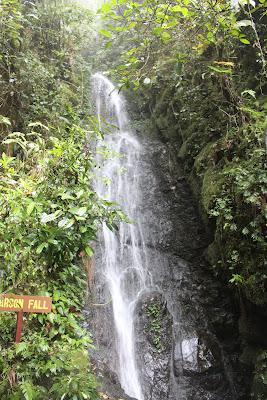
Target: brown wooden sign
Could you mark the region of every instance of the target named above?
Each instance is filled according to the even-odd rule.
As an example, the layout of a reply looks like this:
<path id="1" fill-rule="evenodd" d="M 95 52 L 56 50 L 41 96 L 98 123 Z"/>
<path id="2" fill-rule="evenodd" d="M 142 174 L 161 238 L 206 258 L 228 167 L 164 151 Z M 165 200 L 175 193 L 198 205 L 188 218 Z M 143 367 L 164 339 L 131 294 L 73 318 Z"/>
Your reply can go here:
<path id="1" fill-rule="evenodd" d="M 47 313 L 51 312 L 52 303 L 52 299 L 50 297 L 42 296 L 22 296 L 10 294 L 0 295 L 0 311 L 13 311 L 17 312 L 21 311 L 29 313 L 29 312 L 36 313 Z"/>
<path id="2" fill-rule="evenodd" d="M 23 312 L 31 313 L 29 312 L 36 313 L 47 313 L 51 312 L 52 304 L 52 298 L 45 296 L 26 296 L 10 294 L 0 294 L 0 311 L 11 312 L 17 312 L 17 322 L 15 342 L 18 343 L 20 340 L 22 332 L 23 318 Z"/>

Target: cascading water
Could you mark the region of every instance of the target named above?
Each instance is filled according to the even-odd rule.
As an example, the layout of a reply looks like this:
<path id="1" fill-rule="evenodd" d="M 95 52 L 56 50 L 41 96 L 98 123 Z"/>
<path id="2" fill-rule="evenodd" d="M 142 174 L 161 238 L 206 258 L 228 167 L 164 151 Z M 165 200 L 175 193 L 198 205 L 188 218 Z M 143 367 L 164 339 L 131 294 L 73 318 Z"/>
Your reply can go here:
<path id="1" fill-rule="evenodd" d="M 96 268 L 92 293 L 94 301 L 89 311 L 89 329 L 93 333 L 97 351 L 93 354 L 104 391 L 113 398 L 124 398 L 124 394 L 139 400 L 233 400 L 237 398 L 232 382 L 231 361 L 232 353 L 225 352 L 223 344 L 214 333 L 214 328 L 225 325 L 225 311 L 217 306 L 221 303 L 220 291 L 210 276 L 206 274 L 202 252 L 206 245 L 206 239 L 198 219 L 193 200 L 177 163 L 173 162 L 176 172 L 170 170 L 170 148 L 144 132 L 139 138 L 130 130 L 123 97 L 109 80 L 99 72 L 93 76 L 94 96 L 99 125 L 102 130 L 107 122 L 111 133 L 105 135 L 104 141 L 98 143 L 98 167 L 96 171 L 96 189 L 99 195 L 108 201 L 116 202 L 133 222 L 120 224 L 117 232 L 113 232 L 104 224 L 96 248 Z M 125 393 L 121 393 L 117 377 Z M 110 150 L 107 158 L 106 147 Z"/>
<path id="2" fill-rule="evenodd" d="M 97 178 L 96 189 L 101 197 L 119 204 L 122 209 L 133 222 L 132 224 L 120 223 L 118 232 L 114 233 L 104 224 L 102 231 L 101 245 L 102 249 L 102 265 L 98 266 L 103 272 L 111 295 L 117 343 L 116 348 L 118 359 L 118 373 L 121 385 L 128 395 L 139 400 L 143 400 L 143 395 L 136 361 L 135 346 L 135 336 L 134 317 L 135 307 L 141 295 L 145 293 L 151 284 L 146 264 L 147 251 L 144 241 L 144 233 L 138 210 L 141 205 L 141 196 L 139 180 L 138 160 L 140 156 L 140 143 L 133 133 L 128 130 L 128 120 L 124 104 L 124 100 L 110 81 L 100 73 L 96 73 L 93 77 L 94 94 L 100 127 L 102 119 L 117 126 L 105 139 L 104 145 L 108 147 L 111 151 L 116 153 L 115 157 L 111 157 L 106 161 L 102 161 L 101 174 L 105 179 Z"/>

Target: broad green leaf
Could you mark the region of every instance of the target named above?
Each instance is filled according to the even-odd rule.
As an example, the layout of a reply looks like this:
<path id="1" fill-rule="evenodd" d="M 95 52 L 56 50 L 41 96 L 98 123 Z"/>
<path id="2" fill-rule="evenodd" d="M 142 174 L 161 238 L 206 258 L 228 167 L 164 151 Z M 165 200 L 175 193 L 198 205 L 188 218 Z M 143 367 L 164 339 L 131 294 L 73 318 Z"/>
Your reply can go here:
<path id="1" fill-rule="evenodd" d="M 250 95 L 252 97 L 255 99 L 256 99 L 256 92 L 253 90 L 245 90 L 240 94 L 243 96 L 246 94 Z"/>
<path id="2" fill-rule="evenodd" d="M 171 10 L 171 11 L 177 13 L 175 12 L 179 12 L 183 14 L 183 16 L 188 16 L 189 12 L 188 8 L 180 6 L 181 5 L 176 5 L 172 7 Z"/>
<path id="3" fill-rule="evenodd" d="M 232 62 L 228 61 L 214 61 L 214 64 L 225 66 L 233 67 L 236 65 Z"/>
<path id="4" fill-rule="evenodd" d="M 207 38 L 209 41 L 213 41 L 214 39 L 214 34 L 212 32 L 208 32 L 207 34 Z"/>
<path id="5" fill-rule="evenodd" d="M 239 284 L 240 282 L 240 284 L 244 283 L 244 277 L 242 275 L 238 274 L 233 274 L 231 279 L 228 281 L 231 283 Z"/>
<path id="6" fill-rule="evenodd" d="M 42 243 L 37 247 L 36 252 L 38 254 L 40 254 L 43 250 L 43 249 L 48 247 L 48 243 L 44 242 Z"/>
<path id="7" fill-rule="evenodd" d="M 252 22 L 249 20 L 240 20 L 242 21 L 237 21 L 236 25 L 237 27 L 241 27 L 252 26 Z"/>
<path id="8" fill-rule="evenodd" d="M 59 215 L 58 215 L 55 213 L 48 214 L 44 213 L 41 216 L 41 223 L 45 224 L 45 223 L 53 221 L 58 218 Z"/>
<path id="9" fill-rule="evenodd" d="M 76 196 L 79 200 L 80 196 L 81 198 L 84 193 L 84 190 L 82 189 L 77 192 L 76 191 Z"/>
<path id="10" fill-rule="evenodd" d="M 48 343 L 43 342 L 39 343 L 39 346 L 38 346 L 41 351 L 43 352 L 47 352 L 48 349 L 49 351 L 49 347 Z"/>
<path id="11" fill-rule="evenodd" d="M 111 32 L 107 31 L 109 30 L 104 29 L 100 29 L 99 32 L 100 33 L 106 37 L 111 38 L 112 36 Z"/>
<path id="12" fill-rule="evenodd" d="M 72 213 L 73 214 L 81 217 L 85 215 L 87 211 L 87 207 L 74 207 L 70 209 L 70 213 Z"/>
<path id="13" fill-rule="evenodd" d="M 35 207 L 35 203 L 34 202 L 30 202 L 27 207 L 27 215 L 28 215 L 30 216 Z"/>
<path id="14" fill-rule="evenodd" d="M 86 254 L 90 257 L 92 257 L 94 253 L 93 249 L 89 246 L 86 246 L 85 249 Z"/>
<path id="15" fill-rule="evenodd" d="M 100 11 L 104 13 L 108 13 L 111 9 L 111 5 L 107 3 L 104 3 L 101 8 Z"/>
<path id="16" fill-rule="evenodd" d="M 72 219 L 64 217 L 66 218 L 64 218 L 58 222 L 58 227 L 61 228 L 69 228 L 74 224 L 75 220 L 72 218 L 70 218 Z"/>
<path id="17" fill-rule="evenodd" d="M 74 200 L 74 196 L 73 196 L 68 192 L 66 192 L 61 195 L 62 200 Z"/>
<path id="18" fill-rule="evenodd" d="M 245 44 L 250 44 L 250 41 L 248 39 L 244 38 L 240 38 L 239 40 L 241 40 L 239 41 Z"/>
<path id="19" fill-rule="evenodd" d="M 111 41 L 109 41 L 105 44 L 104 48 L 105 46 L 105 49 L 108 49 L 113 43 L 112 39 Z"/>
<path id="20" fill-rule="evenodd" d="M 11 126 L 11 122 L 10 122 L 9 118 L 8 118 L 4 116 L 0 115 L 0 124 L 2 124 L 6 125 Z"/>
<path id="21" fill-rule="evenodd" d="M 10 157 L 6 155 L 7 154 L 3 152 L 2 155 L 2 159 L 0 159 L 0 164 L 5 168 L 7 168 L 12 162 L 13 161 L 17 158 L 13 157 Z"/>
<path id="22" fill-rule="evenodd" d="M 56 318 L 56 314 L 51 312 L 51 314 L 50 312 L 47 316 L 47 320 L 53 324 Z M 58 299 L 56 300 L 55 296 L 54 299 L 56 302 Z"/>
<path id="23" fill-rule="evenodd" d="M 218 72 L 216 73 L 231 74 L 233 72 L 232 69 L 226 68 L 222 68 L 213 66 L 209 66 L 207 67 L 213 71 Z"/>
<path id="24" fill-rule="evenodd" d="M 57 301 L 60 299 L 61 293 L 59 290 L 55 290 L 57 291 L 54 291 L 53 296 L 54 300 Z"/>
<path id="25" fill-rule="evenodd" d="M 171 36 L 170 35 L 168 32 L 164 31 L 161 35 L 162 40 L 165 42 L 169 40 Z"/>
<path id="26" fill-rule="evenodd" d="M 17 344 L 16 347 L 16 354 L 22 353 L 26 350 L 27 346 L 27 343 L 23 342 L 21 342 Z"/>
<path id="27" fill-rule="evenodd" d="M 154 35 L 159 36 L 160 36 L 163 30 L 163 28 L 161 27 L 157 27 L 153 29 L 152 32 Z"/>
<path id="28" fill-rule="evenodd" d="M 45 125 L 40 122 L 35 122 L 31 123 L 27 126 L 31 127 L 35 127 L 38 126 L 43 128 L 48 131 L 49 131 L 49 128 Z"/>

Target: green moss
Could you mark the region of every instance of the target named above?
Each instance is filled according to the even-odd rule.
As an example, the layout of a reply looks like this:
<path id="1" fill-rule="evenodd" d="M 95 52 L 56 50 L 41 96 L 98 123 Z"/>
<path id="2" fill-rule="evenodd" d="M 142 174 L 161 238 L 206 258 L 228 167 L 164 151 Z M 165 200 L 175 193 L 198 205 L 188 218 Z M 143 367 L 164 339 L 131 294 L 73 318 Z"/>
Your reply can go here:
<path id="1" fill-rule="evenodd" d="M 267 303 L 267 294 L 265 288 L 266 283 L 266 279 L 262 279 L 265 274 L 265 270 L 262 271 L 256 271 L 258 272 L 252 274 L 247 278 L 245 282 L 244 289 L 246 296 L 249 300 L 255 304 L 259 305 L 263 305 Z M 256 265 L 260 265 L 259 266 L 264 264 L 264 260 L 259 260 L 257 264 L 256 258 L 253 262 L 247 263 L 246 268 L 249 268 L 250 272 L 254 270 Z"/>
<path id="2" fill-rule="evenodd" d="M 194 166 L 197 175 L 201 177 L 205 171 L 208 167 L 214 165 L 214 159 L 215 149 L 216 143 L 211 142 L 206 145 L 199 153 L 195 159 Z"/>
<path id="3" fill-rule="evenodd" d="M 266 400 L 267 396 L 267 351 L 262 351 L 260 355 L 257 357 L 255 373 L 253 382 L 252 391 L 252 399 L 255 400 Z"/>
<path id="4" fill-rule="evenodd" d="M 208 247 L 207 252 L 207 257 L 211 265 L 216 267 L 217 264 L 219 259 L 220 251 L 217 241 L 213 241 Z"/>
<path id="5" fill-rule="evenodd" d="M 257 359 L 261 353 L 262 351 L 263 350 L 259 348 L 255 348 L 255 346 L 246 346 L 243 351 L 240 357 L 240 359 L 241 363 L 246 365 L 251 366 L 255 364 Z"/>
<path id="6" fill-rule="evenodd" d="M 195 197 L 195 198 L 199 199 L 201 194 L 202 184 L 202 182 L 197 175 L 194 168 L 193 170 L 192 168 L 191 172 L 188 177 L 188 181 L 190 185 L 192 191 Z M 202 205 L 203 204 L 199 203 L 200 209 L 203 209 Z"/>
<path id="7" fill-rule="evenodd" d="M 201 194 L 201 202 L 207 214 L 209 213 L 211 209 L 214 205 L 215 201 L 220 194 L 221 194 L 225 179 L 226 178 L 221 175 L 221 169 L 217 167 L 211 167 L 206 170 L 204 174 L 203 179 Z"/>

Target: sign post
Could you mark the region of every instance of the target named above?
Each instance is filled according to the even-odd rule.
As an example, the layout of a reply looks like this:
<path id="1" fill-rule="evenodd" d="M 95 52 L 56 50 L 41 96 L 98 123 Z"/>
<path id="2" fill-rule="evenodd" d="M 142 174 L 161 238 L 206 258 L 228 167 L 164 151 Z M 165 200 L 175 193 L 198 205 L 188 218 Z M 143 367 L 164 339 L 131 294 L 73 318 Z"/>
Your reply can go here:
<path id="1" fill-rule="evenodd" d="M 0 311 L 10 312 L 13 311 L 17 312 L 17 321 L 15 341 L 17 343 L 19 343 L 21 338 L 23 322 L 23 316 L 24 312 L 29 313 L 47 313 L 51 312 L 52 304 L 52 298 L 45 296 L 24 296 L 9 294 L 0 295 Z"/>
<path id="2" fill-rule="evenodd" d="M 17 314 L 17 319 L 16 332 L 15 343 L 19 343 L 20 341 L 21 336 L 22 332 L 23 320 L 23 311 L 19 311 Z"/>

